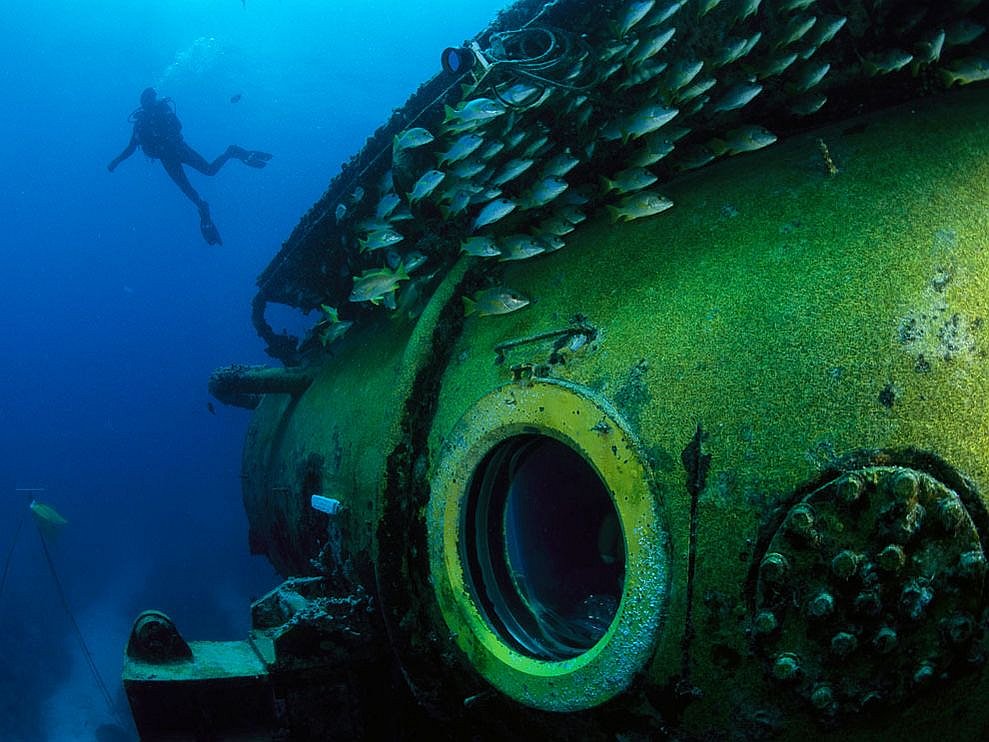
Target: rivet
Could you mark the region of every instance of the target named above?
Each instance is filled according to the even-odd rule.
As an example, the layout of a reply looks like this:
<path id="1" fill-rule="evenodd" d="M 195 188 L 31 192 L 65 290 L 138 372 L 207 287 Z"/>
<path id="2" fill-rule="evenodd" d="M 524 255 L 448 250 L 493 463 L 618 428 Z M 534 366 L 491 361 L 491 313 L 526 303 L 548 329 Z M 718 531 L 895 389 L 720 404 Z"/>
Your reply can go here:
<path id="1" fill-rule="evenodd" d="M 887 654 L 893 651 L 896 647 L 898 643 L 898 637 L 896 632 L 892 627 L 885 626 L 880 628 L 873 640 L 873 646 L 882 654 Z"/>
<path id="2" fill-rule="evenodd" d="M 836 555 L 832 560 L 831 566 L 833 572 L 839 579 L 848 580 L 854 576 L 863 557 L 851 550 L 843 550 Z"/>
<path id="3" fill-rule="evenodd" d="M 826 591 L 821 591 L 808 602 L 807 608 L 807 612 L 810 617 L 818 619 L 824 618 L 832 614 L 834 610 L 834 599 L 832 595 Z"/>
<path id="4" fill-rule="evenodd" d="M 794 680 L 797 678 L 801 670 L 798 657 L 792 653 L 787 652 L 777 655 L 773 667 L 773 675 L 778 680 L 786 682 Z"/>
<path id="5" fill-rule="evenodd" d="M 843 658 L 848 656 L 857 649 L 858 644 L 858 640 L 853 634 L 846 632 L 838 632 L 832 637 L 831 644 L 831 649 L 832 653 L 839 657 Z"/>
<path id="6" fill-rule="evenodd" d="M 887 572 L 896 573 L 906 564 L 906 555 L 902 547 L 896 544 L 889 544 L 880 552 L 877 558 L 878 566 Z"/>
<path id="7" fill-rule="evenodd" d="M 777 583 L 782 582 L 789 570 L 789 563 L 785 556 L 777 552 L 771 552 L 766 554 L 760 565 L 760 573 L 763 579 L 771 583 Z"/>

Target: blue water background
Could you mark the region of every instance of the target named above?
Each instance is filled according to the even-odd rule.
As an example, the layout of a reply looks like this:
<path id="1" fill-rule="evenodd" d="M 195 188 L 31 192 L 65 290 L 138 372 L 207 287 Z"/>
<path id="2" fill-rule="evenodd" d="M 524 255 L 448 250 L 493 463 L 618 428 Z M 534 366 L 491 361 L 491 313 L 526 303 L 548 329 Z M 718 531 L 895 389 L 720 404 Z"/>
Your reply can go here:
<path id="1" fill-rule="evenodd" d="M 87 2 L 40 0 L 5 4 L 0 47 L 0 128 L 4 174 L 0 182 L 0 326 L 4 327 L 0 403 L 0 559 L 6 558 L 29 498 L 16 488 L 44 487 L 43 497 L 71 521 L 51 548 L 65 592 L 110 689 L 122 703 L 119 673 L 129 625 L 140 610 L 154 607 L 169 613 L 187 638 L 243 638 L 248 627 L 248 602 L 280 581 L 263 558 L 249 556 L 240 489 L 240 449 L 250 414 L 218 404 L 215 417 L 207 409 L 206 378 L 219 365 L 268 361 L 249 321 L 256 278 L 344 162 L 418 85 L 438 70 L 439 51 L 480 31 L 504 3 L 493 0 L 394 0 L 344 3 L 327 0 L 104 0 Z M 93 683 L 49 575 L 33 523 L 24 521 L 0 604 L 0 740 L 92 739 L 96 726 L 113 720 Z M 233 160 L 213 179 L 191 172 L 190 179 L 210 205 L 225 245 L 209 248 L 199 234 L 196 211 L 156 163 L 137 153 L 110 175 L 105 166 L 129 142 L 128 116 L 148 84 L 174 99 L 188 142 L 210 160 L 231 143 L 275 153 L 268 169 L 254 171 Z"/>

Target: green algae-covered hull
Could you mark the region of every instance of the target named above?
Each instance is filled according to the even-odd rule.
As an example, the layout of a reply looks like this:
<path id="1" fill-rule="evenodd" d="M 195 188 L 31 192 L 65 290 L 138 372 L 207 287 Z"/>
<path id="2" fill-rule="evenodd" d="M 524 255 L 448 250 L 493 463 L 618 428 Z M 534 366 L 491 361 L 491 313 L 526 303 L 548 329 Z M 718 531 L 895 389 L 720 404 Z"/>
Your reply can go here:
<path id="1" fill-rule="evenodd" d="M 977 738 L 989 723 L 985 706 L 985 492 L 989 486 L 989 371 L 983 323 L 989 309 L 989 93 L 983 90 L 939 97 L 794 137 L 766 151 L 733 159 L 666 185 L 677 207 L 660 216 L 615 225 L 596 217 L 568 237 L 567 249 L 506 268 L 500 282 L 532 299 L 528 307 L 503 316 L 463 317 L 461 298 L 485 285 L 474 263 L 464 261 L 450 273 L 417 321 L 387 319 L 353 329 L 337 356 L 319 367 L 310 389 L 295 398 L 268 395 L 257 409 L 245 451 L 245 496 L 254 547 L 287 573 L 305 572 L 326 541 L 326 517 L 308 509 L 313 493 L 337 498 L 346 506 L 329 524 L 342 537 L 336 563 L 323 548 L 321 567 L 373 592 L 384 618 L 381 634 L 433 724 L 490 735 L 536 729 L 553 736 L 675 735 L 717 738 L 831 733 L 842 738 L 907 735 Z"/>

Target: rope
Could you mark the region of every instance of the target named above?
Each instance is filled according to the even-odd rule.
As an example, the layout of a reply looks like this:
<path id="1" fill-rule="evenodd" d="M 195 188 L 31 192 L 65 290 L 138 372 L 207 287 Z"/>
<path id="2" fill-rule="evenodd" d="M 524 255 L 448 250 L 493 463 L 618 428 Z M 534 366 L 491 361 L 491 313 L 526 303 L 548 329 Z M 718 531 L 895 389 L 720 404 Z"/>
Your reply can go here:
<path id="1" fill-rule="evenodd" d="M 123 728 L 127 726 L 114 706 L 112 695 L 99 672 L 95 661 L 86 643 L 83 635 L 69 604 L 50 553 L 43 533 L 39 527 L 38 532 L 45 558 L 56 586 L 59 597 L 66 614 L 70 621 L 95 682 L 103 697 L 111 714 Z"/>
<path id="2" fill-rule="evenodd" d="M 2 596 L 9 570 L 13 553 L 17 543 L 20 531 L 28 511 L 24 510 L 17 524 L 11 545 L 7 553 L 3 570 L 2 576 L 0 576 L 0 598 Z"/>

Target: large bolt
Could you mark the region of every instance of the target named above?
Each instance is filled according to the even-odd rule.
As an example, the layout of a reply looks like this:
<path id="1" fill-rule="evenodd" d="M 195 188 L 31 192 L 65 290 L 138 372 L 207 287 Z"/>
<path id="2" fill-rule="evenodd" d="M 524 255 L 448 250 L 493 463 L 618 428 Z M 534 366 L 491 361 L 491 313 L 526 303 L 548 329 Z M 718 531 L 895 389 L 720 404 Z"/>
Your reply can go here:
<path id="1" fill-rule="evenodd" d="M 903 470 L 896 473 L 893 478 L 890 484 L 890 489 L 894 495 L 903 500 L 911 500 L 917 496 L 919 485 L 918 479 L 914 473 L 910 471 Z"/>
<path id="2" fill-rule="evenodd" d="M 815 527 L 816 518 L 812 507 L 804 502 L 793 507 L 787 516 L 786 525 L 788 531 L 796 536 L 809 541 L 815 541 L 818 536 Z"/>
<path id="3" fill-rule="evenodd" d="M 877 590 L 870 589 L 860 592 L 856 597 L 854 603 L 856 610 L 863 615 L 868 616 L 876 616 L 881 612 L 882 608 L 881 596 Z"/>
<path id="4" fill-rule="evenodd" d="M 984 554 L 979 550 L 973 550 L 962 553 L 959 558 L 958 567 L 958 574 L 964 578 L 974 580 L 983 580 L 986 570 L 986 560 Z"/>
<path id="5" fill-rule="evenodd" d="M 962 644 L 968 641 L 972 636 L 974 629 L 974 622 L 972 618 L 966 614 L 960 613 L 956 613 L 944 621 L 944 631 L 949 641 L 955 644 Z"/>
<path id="6" fill-rule="evenodd" d="M 851 550 L 843 550 L 836 555 L 832 560 L 831 565 L 833 573 L 840 579 L 845 580 L 851 579 L 855 574 L 862 560 L 862 556 Z"/>
<path id="7" fill-rule="evenodd" d="M 812 618 L 821 619 L 833 614 L 835 603 L 833 596 L 826 591 L 822 591 L 809 600 L 807 607 L 807 613 Z"/>
<path id="8" fill-rule="evenodd" d="M 918 503 L 914 502 L 907 505 L 903 517 L 895 524 L 893 529 L 894 537 L 903 543 L 905 543 L 914 537 L 920 530 L 923 524 L 926 512 L 923 506 Z"/>
<path id="9" fill-rule="evenodd" d="M 898 643 L 898 637 L 896 631 L 892 628 L 884 625 L 877 633 L 873 640 L 873 645 L 880 654 L 887 654 L 893 651 L 896 647 Z"/>
<path id="10" fill-rule="evenodd" d="M 766 554 L 760 565 L 760 573 L 763 579 L 772 584 L 779 584 L 784 580 L 789 570 L 789 563 L 785 556 L 777 552 L 771 552 Z"/>
<path id="11" fill-rule="evenodd" d="M 789 682 L 797 679 L 801 671 L 798 657 L 794 653 L 785 652 L 777 655 L 772 669 L 773 675 L 776 679 L 785 682 Z"/>
<path id="12" fill-rule="evenodd" d="M 894 574 L 900 571 L 906 563 L 906 555 L 904 549 L 900 546 L 896 544 L 889 544 L 880 552 L 877 558 L 878 565 L 884 570 Z"/>
<path id="13" fill-rule="evenodd" d="M 835 492 L 838 499 L 846 503 L 850 504 L 858 500 L 863 490 L 863 484 L 860 478 L 854 475 L 849 475 L 836 482 L 835 487 Z"/>
<path id="14" fill-rule="evenodd" d="M 877 690 L 872 690 L 863 694 L 860 701 L 860 706 L 863 711 L 874 709 L 879 706 L 882 700 L 882 694 Z"/>
<path id="15" fill-rule="evenodd" d="M 915 672 L 912 678 L 912 681 L 915 686 L 923 686 L 929 684 L 933 679 L 935 675 L 935 669 L 933 665 L 927 662 L 923 662 Z"/>
<path id="16" fill-rule="evenodd" d="M 858 645 L 858 640 L 853 634 L 846 632 L 838 632 L 832 637 L 831 644 L 831 650 L 837 657 L 844 658 L 854 652 Z"/>
<path id="17" fill-rule="evenodd" d="M 774 632 L 778 627 L 778 621 L 775 615 L 772 611 L 763 610 L 758 613 L 754 620 L 754 629 L 757 635 L 765 636 Z"/>
<path id="18" fill-rule="evenodd" d="M 811 702 L 818 710 L 825 711 L 831 707 L 834 701 L 833 692 L 830 686 L 826 684 L 820 684 L 813 689 L 810 698 Z"/>
<path id="19" fill-rule="evenodd" d="M 934 597 L 934 593 L 926 579 L 912 579 L 905 584 L 900 596 L 900 608 L 903 613 L 912 620 L 918 620 L 922 615 Z"/>
<path id="20" fill-rule="evenodd" d="M 937 517 L 940 524 L 948 534 L 954 534 L 960 529 L 966 518 L 965 507 L 957 497 L 953 496 L 949 496 L 941 499 L 937 505 Z"/>

